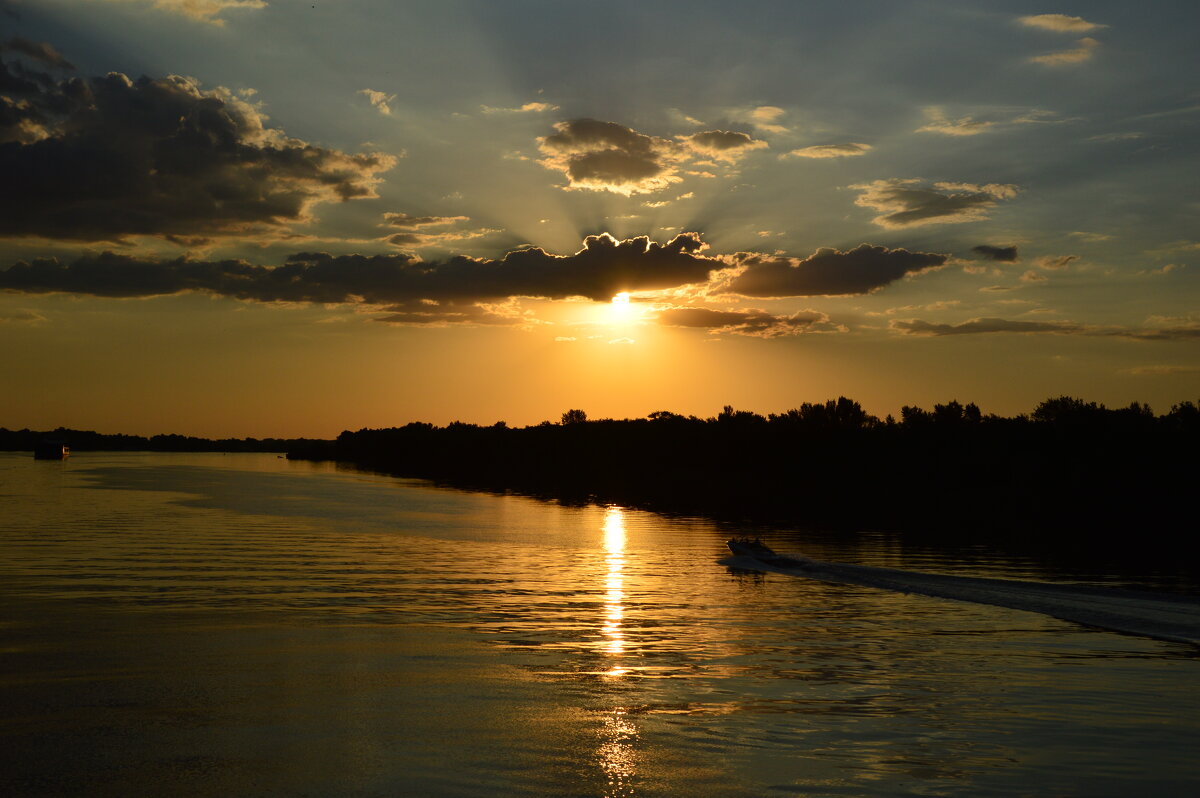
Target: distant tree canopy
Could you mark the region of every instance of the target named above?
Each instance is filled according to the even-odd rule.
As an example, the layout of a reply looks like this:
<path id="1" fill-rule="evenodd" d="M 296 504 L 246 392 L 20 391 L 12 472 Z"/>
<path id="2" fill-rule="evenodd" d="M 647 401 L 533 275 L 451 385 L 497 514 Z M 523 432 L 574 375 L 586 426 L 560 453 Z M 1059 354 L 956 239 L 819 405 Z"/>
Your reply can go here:
<path id="1" fill-rule="evenodd" d="M 416 422 L 399 428 L 342 432 L 336 442 L 310 444 L 289 451 L 289 457 L 342 460 L 407 476 L 432 478 L 475 487 L 518 491 L 576 501 L 608 501 L 684 513 L 785 521 L 812 526 L 868 528 L 975 529 L 987 527 L 1018 535 L 1146 525 L 1150 515 L 1158 535 L 1192 533 L 1192 495 L 1198 475 L 1194 453 L 1200 441 L 1200 410 L 1194 402 L 1181 402 L 1161 417 L 1139 402 L 1118 410 L 1064 395 L 1041 402 L 1031 414 L 1006 417 L 983 413 L 976 404 L 952 400 L 926 409 L 905 405 L 898 420 L 876 418 L 847 396 L 764 415 L 726 405 L 717 416 L 701 418 L 659 409 L 637 419 L 590 419 L 581 408 L 563 412 L 560 425 L 548 421 L 524 428 L 453 423 L 443 428 Z"/>
<path id="2" fill-rule="evenodd" d="M 0 451 L 32 451 L 43 439 L 61 441 L 74 451 L 169 451 L 192 452 L 264 452 L 283 453 L 299 449 L 316 441 L 312 439 L 278 439 L 272 438 L 210 439 L 172 434 L 162 434 L 149 437 L 120 434 L 103 434 L 92 431 L 59 428 L 53 430 L 37 431 L 28 429 L 14 430 L 0 428 Z"/>

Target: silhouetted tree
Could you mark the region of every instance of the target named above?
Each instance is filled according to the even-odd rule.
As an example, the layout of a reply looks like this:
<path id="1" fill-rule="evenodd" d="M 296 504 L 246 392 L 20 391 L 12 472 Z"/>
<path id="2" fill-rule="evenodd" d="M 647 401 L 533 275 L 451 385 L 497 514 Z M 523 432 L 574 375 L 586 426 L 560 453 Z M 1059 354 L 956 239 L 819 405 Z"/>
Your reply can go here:
<path id="1" fill-rule="evenodd" d="M 561 421 L 562 425 L 567 425 L 580 424 L 587 422 L 587 416 L 586 412 L 580 409 L 570 409 L 562 414 Z"/>

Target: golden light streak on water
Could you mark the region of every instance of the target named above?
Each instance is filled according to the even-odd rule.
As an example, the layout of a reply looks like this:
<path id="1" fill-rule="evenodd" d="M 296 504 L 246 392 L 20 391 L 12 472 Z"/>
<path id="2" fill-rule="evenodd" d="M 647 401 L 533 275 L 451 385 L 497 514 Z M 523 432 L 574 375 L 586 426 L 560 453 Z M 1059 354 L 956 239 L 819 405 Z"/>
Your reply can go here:
<path id="1" fill-rule="evenodd" d="M 619 660 L 626 654 L 626 642 L 622 626 L 624 614 L 624 581 L 626 534 L 624 511 L 619 507 L 611 506 L 606 509 L 603 527 L 606 565 L 604 619 L 601 630 L 604 653 L 615 660 L 605 672 L 605 676 L 612 679 L 620 679 L 630 672 Z M 629 718 L 624 707 L 618 706 L 605 715 L 599 734 L 600 742 L 596 754 L 599 766 L 606 778 L 604 795 L 608 798 L 633 795 L 636 772 L 638 728 Z"/>
<path id="2" fill-rule="evenodd" d="M 604 520 L 604 536 L 605 560 L 607 568 L 604 620 L 602 627 L 603 649 L 609 656 L 620 657 L 625 651 L 625 639 L 622 627 L 624 612 L 624 577 L 626 533 L 623 510 L 615 505 L 607 508 Z M 617 662 L 613 664 L 610 675 L 619 676 L 626 672 Z"/>

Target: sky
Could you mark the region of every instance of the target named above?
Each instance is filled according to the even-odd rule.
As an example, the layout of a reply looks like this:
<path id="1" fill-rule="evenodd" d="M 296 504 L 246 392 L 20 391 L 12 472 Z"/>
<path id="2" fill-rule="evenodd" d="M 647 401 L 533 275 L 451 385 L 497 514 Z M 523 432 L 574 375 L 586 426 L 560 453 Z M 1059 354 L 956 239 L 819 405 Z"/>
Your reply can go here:
<path id="1" fill-rule="evenodd" d="M 1043 399 L 1066 394 L 1116 406 L 1145 401 L 1158 412 L 1200 396 L 1200 68 L 1194 47 L 1200 6 L 1185 2 L 744 2 L 617 2 L 306 0 L 0 0 L 0 426 L 219 436 L 330 437 L 345 429 L 402 425 L 411 421 L 534 424 L 580 407 L 591 417 L 635 418 L 660 410 L 712 417 L 726 404 L 767 414 L 845 394 L 878 416 L 956 399 L 1005 416 L 1030 411 Z"/>

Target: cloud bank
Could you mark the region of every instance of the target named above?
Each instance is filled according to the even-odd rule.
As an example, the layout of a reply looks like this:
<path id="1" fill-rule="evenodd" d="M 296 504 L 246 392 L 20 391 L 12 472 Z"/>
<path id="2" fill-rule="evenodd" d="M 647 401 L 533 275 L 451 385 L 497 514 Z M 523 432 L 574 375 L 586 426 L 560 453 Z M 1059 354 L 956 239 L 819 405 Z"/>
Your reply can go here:
<path id="1" fill-rule="evenodd" d="M 864 244 L 845 252 L 830 248 L 821 248 L 807 258 L 801 259 L 744 253 L 732 257 L 732 261 L 742 269 L 723 286 L 726 292 L 756 297 L 826 296 L 863 294 L 875 291 L 903 277 L 939 267 L 946 263 L 949 255 L 918 252 Z"/>
<path id="2" fill-rule="evenodd" d="M 558 256 L 537 248 L 515 250 L 498 259 L 479 259 L 461 256 L 429 263 L 409 254 L 364 255 L 294 254 L 279 267 L 257 266 L 241 260 L 204 261 L 183 259 L 165 260 L 143 259 L 109 252 L 83 256 L 67 264 L 49 258 L 17 263 L 0 274 L 0 290 L 24 293 L 68 293 L 105 297 L 148 297 L 192 291 L 257 302 L 341 303 L 402 306 L 415 302 L 460 303 L 501 302 L 515 296 L 560 299 L 580 296 L 603 302 L 624 291 L 657 290 L 706 281 L 711 271 L 725 264 L 697 253 L 705 246 L 696 233 L 682 233 L 663 245 L 641 237 L 620 241 L 607 234 L 586 237 L 583 248 L 572 255 Z"/>

